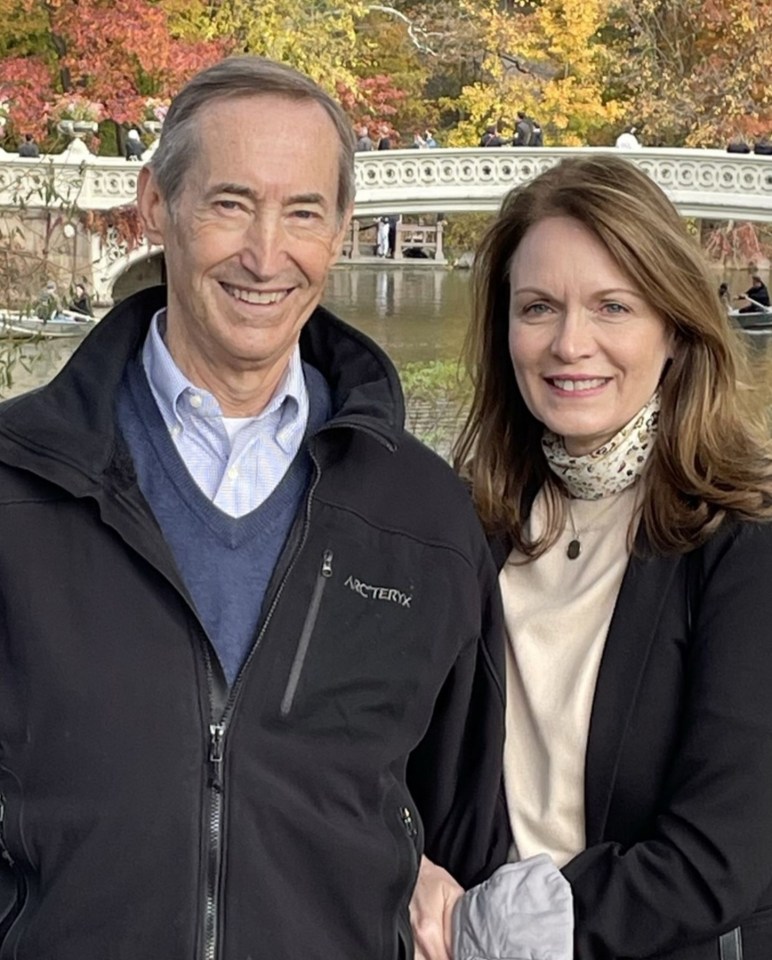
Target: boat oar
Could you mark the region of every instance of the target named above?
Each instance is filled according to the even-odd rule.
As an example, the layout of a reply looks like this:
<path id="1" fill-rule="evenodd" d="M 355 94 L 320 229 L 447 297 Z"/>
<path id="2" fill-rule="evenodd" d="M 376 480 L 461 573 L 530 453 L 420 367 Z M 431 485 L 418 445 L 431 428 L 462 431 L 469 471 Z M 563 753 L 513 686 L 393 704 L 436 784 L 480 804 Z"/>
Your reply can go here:
<path id="1" fill-rule="evenodd" d="M 759 311 L 765 313 L 772 313 L 772 306 L 765 305 L 760 303 L 752 298 L 746 295 L 742 295 L 742 299 L 744 299 L 751 303 L 753 306 L 757 307 Z"/>

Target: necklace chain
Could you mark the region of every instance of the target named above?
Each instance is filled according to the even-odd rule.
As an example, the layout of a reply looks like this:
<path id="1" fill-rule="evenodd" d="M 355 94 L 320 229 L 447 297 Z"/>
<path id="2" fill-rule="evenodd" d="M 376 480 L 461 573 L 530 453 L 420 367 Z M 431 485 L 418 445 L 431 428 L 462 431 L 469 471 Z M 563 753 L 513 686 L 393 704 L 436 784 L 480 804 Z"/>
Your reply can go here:
<path id="1" fill-rule="evenodd" d="M 566 549 L 566 555 L 569 560 L 574 560 L 580 557 L 582 550 L 582 545 L 581 538 L 602 518 L 613 508 L 618 498 L 618 494 L 613 494 L 608 497 L 609 503 L 605 508 L 598 513 L 583 530 L 579 530 L 576 526 L 571 507 L 571 497 L 566 498 L 565 502 L 572 533 L 572 538 L 569 542 Z"/>

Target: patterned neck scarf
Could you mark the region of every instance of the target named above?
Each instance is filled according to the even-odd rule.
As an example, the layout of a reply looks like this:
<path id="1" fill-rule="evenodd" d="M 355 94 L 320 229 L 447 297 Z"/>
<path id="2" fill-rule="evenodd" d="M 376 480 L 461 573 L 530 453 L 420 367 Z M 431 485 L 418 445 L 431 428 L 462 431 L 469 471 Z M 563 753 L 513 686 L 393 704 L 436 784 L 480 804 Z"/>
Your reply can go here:
<path id="1" fill-rule="evenodd" d="M 660 395 L 658 390 L 642 409 L 604 445 L 589 454 L 573 457 L 566 451 L 563 438 L 545 428 L 542 440 L 542 447 L 551 470 L 564 482 L 569 493 L 574 498 L 586 500 L 596 500 L 624 490 L 635 482 L 642 473 L 652 449 L 657 430 L 660 406 Z"/>

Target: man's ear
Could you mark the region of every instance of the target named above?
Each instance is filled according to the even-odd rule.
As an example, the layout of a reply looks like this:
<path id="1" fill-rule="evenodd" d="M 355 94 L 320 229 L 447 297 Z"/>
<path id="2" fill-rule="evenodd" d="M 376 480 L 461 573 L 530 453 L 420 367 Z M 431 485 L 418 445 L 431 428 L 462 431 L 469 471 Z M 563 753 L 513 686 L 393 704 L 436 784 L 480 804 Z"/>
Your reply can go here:
<path id="1" fill-rule="evenodd" d="M 155 177 L 151 169 L 146 166 L 139 171 L 137 187 L 137 200 L 138 210 L 144 227 L 145 235 L 153 244 L 163 245 L 169 216 L 166 202 L 160 191 Z"/>

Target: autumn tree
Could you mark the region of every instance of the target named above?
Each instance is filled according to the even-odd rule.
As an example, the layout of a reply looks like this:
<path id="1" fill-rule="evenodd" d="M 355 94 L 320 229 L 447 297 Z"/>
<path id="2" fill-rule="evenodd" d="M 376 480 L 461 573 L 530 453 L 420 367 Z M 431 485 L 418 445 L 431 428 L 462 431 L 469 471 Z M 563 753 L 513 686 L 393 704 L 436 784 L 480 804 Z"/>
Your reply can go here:
<path id="1" fill-rule="evenodd" d="M 99 105 L 102 114 L 119 124 L 141 122 L 147 97 L 168 98 L 198 69 L 222 57 L 229 45 L 222 39 L 209 40 L 181 39 L 170 30 L 167 13 L 160 4 L 145 0 L 123 0 L 118 6 L 110 0 L 18 0 L 13 7 L 18 15 L 4 31 L 2 46 L 6 55 L 0 63 L 0 96 L 7 104 L 7 114 L 17 133 L 23 130 L 45 138 L 52 117 L 56 117 L 58 97 L 73 96 Z"/>
<path id="2" fill-rule="evenodd" d="M 772 68 L 772 0 L 620 0 L 610 23 L 616 54 L 612 81 L 630 101 L 630 113 L 644 123 L 648 141 L 691 146 L 723 146 L 732 136 L 739 135 L 752 140 L 772 131 L 772 96 L 769 91 L 769 79 Z"/>
<path id="3" fill-rule="evenodd" d="M 533 6 L 522 2 L 509 6 L 494 0 L 473 3 L 468 0 L 469 7 L 476 10 L 479 21 L 483 26 L 485 77 L 465 87 L 457 101 L 464 117 L 454 138 L 459 143 L 475 143 L 484 125 L 503 120 L 511 125 L 515 112 L 521 108 L 541 121 L 550 142 L 567 145 L 597 142 L 608 136 L 608 128 L 621 116 L 621 105 L 607 94 L 609 52 L 602 38 L 610 0 L 546 0 Z"/>

